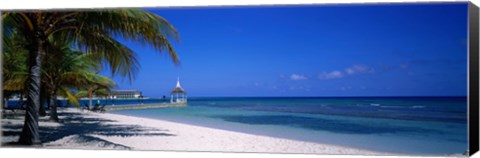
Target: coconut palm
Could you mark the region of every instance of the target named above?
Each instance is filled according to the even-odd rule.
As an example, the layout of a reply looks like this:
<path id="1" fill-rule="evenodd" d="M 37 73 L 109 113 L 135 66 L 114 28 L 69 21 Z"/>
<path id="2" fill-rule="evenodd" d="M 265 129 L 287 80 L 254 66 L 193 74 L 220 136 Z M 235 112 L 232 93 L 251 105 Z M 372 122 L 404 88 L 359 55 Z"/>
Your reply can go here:
<path id="1" fill-rule="evenodd" d="M 74 41 L 73 45 L 85 52 L 96 52 L 95 55 L 99 61 L 105 61 L 110 68 L 112 74 L 117 74 L 133 79 L 137 70 L 138 61 L 130 60 L 136 53 L 117 40 L 122 39 L 126 41 L 131 41 L 151 46 L 159 52 L 167 52 L 175 63 L 178 63 L 178 57 L 168 39 L 178 39 L 177 33 L 173 26 L 161 17 L 147 11 L 135 9 L 118 9 L 114 10 L 105 10 L 78 12 L 46 12 L 42 11 L 30 12 L 8 12 L 1 15 L 4 22 L 5 36 L 10 36 L 12 32 L 18 31 L 26 40 L 28 55 L 28 75 L 26 88 L 27 92 L 27 104 L 24 124 L 19 141 L 20 144 L 39 144 L 38 123 L 38 109 L 40 104 L 41 71 L 42 59 L 48 52 L 45 47 L 49 37 L 62 37 L 54 40 Z"/>
<path id="2" fill-rule="evenodd" d="M 61 96 L 68 99 L 68 104 L 73 104 L 77 106 L 80 106 L 78 99 L 83 97 L 79 93 L 90 90 L 90 87 L 97 87 L 95 94 L 99 95 L 104 93 L 108 94 L 115 85 L 113 81 L 106 77 L 95 73 L 87 72 L 80 72 L 82 71 L 77 72 L 73 71 L 73 72 L 64 72 L 58 80 L 62 83 L 58 85 L 58 82 L 52 83 L 51 87 L 55 87 L 55 89 L 52 88 L 48 91 L 50 92 L 49 99 L 48 103 L 50 107 L 50 120 L 58 122 L 57 107 L 57 96 Z M 79 92 L 76 94 L 73 92 Z"/>
<path id="3" fill-rule="evenodd" d="M 90 57 L 92 53 L 85 53 L 73 50 L 70 46 L 70 43 L 66 41 L 54 40 L 52 38 L 48 40 L 47 50 L 49 54 L 45 56 L 45 60 L 50 62 L 44 63 L 42 70 L 42 85 L 44 88 L 48 106 L 50 107 L 50 120 L 53 121 L 58 122 L 57 107 L 57 98 L 58 94 L 68 99 L 70 103 L 76 103 L 78 102 L 75 97 L 70 91 L 72 89 L 81 89 L 90 84 L 95 76 L 96 75 L 92 75 L 91 70 L 95 70 L 99 68 L 100 64 L 94 62 Z"/>
<path id="4" fill-rule="evenodd" d="M 70 48 L 70 43 L 65 41 L 54 41 L 51 37 L 46 49 L 51 53 L 43 59 L 47 61 L 42 67 L 42 76 L 41 81 L 42 85 L 41 94 L 41 103 L 43 104 L 45 100 L 50 108 L 50 120 L 58 122 L 57 109 L 57 94 L 68 99 L 70 104 L 74 104 L 79 105 L 77 98 L 70 90 L 74 89 L 78 90 L 87 89 L 93 87 L 100 87 L 104 89 L 109 90 L 116 84 L 108 78 L 92 73 L 92 71 L 99 71 L 101 63 L 95 62 L 92 58 L 91 53 L 85 53 L 76 51 Z M 25 73 L 26 67 L 25 59 L 26 55 L 22 47 L 13 47 L 21 41 L 21 40 L 6 39 L 7 42 L 6 49 L 3 54 L 7 62 L 2 66 L 5 73 L 4 78 L 4 94 L 6 94 L 6 98 L 15 92 L 21 91 L 24 89 L 23 82 L 24 84 L 28 75 Z M 42 111 L 40 107 L 40 114 L 42 117 Z M 8 102 L 8 99 L 4 101 Z"/>
<path id="5" fill-rule="evenodd" d="M 108 78 L 106 77 L 101 76 L 96 73 L 91 77 L 90 83 L 86 85 L 87 87 L 83 90 L 79 91 L 75 96 L 78 98 L 87 98 L 89 99 L 89 103 L 88 108 L 92 110 L 92 100 L 94 96 L 99 97 L 106 97 L 110 95 L 112 90 L 115 85 L 115 83 Z"/>
<path id="6" fill-rule="evenodd" d="M 97 73 L 101 68 L 101 62 L 96 62 L 92 55 L 95 53 L 84 53 L 72 50 L 66 42 L 55 42 L 60 45 L 51 47 L 57 50 L 52 50 L 49 52 L 56 52 L 47 58 L 55 62 L 50 62 L 49 64 L 45 64 L 45 85 L 48 92 L 48 104 L 50 107 L 50 120 L 54 121 L 58 121 L 56 99 L 58 95 L 68 99 L 69 103 L 79 106 L 78 98 L 79 98 L 78 94 L 74 94 L 72 90 L 80 92 L 86 91 L 90 94 L 97 94 L 97 96 L 101 94 L 100 92 L 104 92 L 108 93 L 115 85 L 115 82 L 104 76 L 100 75 Z M 130 60 L 136 60 L 134 57 Z"/>
<path id="7" fill-rule="evenodd" d="M 2 76 L 3 86 L 3 90 L 2 88 L 4 98 L 3 99 L 4 103 L 2 108 L 7 107 L 8 105 L 9 98 L 15 94 L 20 94 L 24 92 L 23 90 L 25 78 L 25 74 L 27 74 L 27 69 L 25 64 L 27 59 L 26 58 L 27 53 L 22 44 L 22 40 L 18 35 L 13 35 L 8 38 L 3 37 L 2 39 L 4 48 L 2 52 L 3 58 L 2 70 L 3 74 Z"/>

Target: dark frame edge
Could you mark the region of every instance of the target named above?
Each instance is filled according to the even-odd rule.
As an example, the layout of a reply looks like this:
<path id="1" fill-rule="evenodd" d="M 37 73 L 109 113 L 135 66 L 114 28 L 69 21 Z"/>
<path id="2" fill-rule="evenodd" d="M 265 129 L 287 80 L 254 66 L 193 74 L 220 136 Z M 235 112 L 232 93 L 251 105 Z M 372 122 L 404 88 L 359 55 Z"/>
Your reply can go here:
<path id="1" fill-rule="evenodd" d="M 0 54 L 0 66 L 2 66 L 2 69 L 0 69 L 0 81 L 2 84 L 0 84 L 0 89 L 4 90 L 3 89 L 3 23 L 2 18 L 0 18 Z M 0 122 L 3 118 L 3 116 L 2 116 L 4 111 L 3 107 L 4 105 L 3 96 L 3 92 L 4 91 L 0 92 L 0 99 L 1 97 L 0 106 L 1 106 L 0 111 Z M 0 132 L 0 142 L 3 138 L 3 132 Z M 0 17 L 3 13 L 2 10 L 0 10 Z M 1 124 L 0 127 L 0 131 L 3 131 L 2 128 Z M 0 143 L 0 148 L 2 147 L 2 143 Z"/>
<path id="2" fill-rule="evenodd" d="M 470 156 L 476 153 L 479 149 L 479 9 L 476 5 L 469 1 L 468 14 L 468 45 L 469 73 L 468 102 L 468 128 L 468 151 Z"/>

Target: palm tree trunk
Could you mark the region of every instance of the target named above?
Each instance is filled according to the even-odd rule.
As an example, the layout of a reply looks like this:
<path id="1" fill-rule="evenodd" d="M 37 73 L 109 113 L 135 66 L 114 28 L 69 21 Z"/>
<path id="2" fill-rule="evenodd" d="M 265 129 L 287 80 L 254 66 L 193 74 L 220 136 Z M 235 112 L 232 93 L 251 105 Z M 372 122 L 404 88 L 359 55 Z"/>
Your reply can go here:
<path id="1" fill-rule="evenodd" d="M 40 93 L 40 103 L 39 112 L 39 116 L 46 116 L 46 112 L 44 102 L 45 104 L 45 94 L 42 90 Z"/>
<path id="2" fill-rule="evenodd" d="M 43 117 L 47 115 L 46 113 L 45 104 L 44 105 L 45 99 L 43 98 L 41 98 L 39 112 L 39 116 Z"/>
<path id="3" fill-rule="evenodd" d="M 92 103 L 93 105 L 92 100 L 92 95 L 89 95 L 89 110 L 91 110 L 93 106 Z"/>
<path id="4" fill-rule="evenodd" d="M 4 108 L 8 107 L 9 98 L 5 97 L 4 99 L 4 103 L 2 107 L 2 109 L 6 109 Z"/>
<path id="5" fill-rule="evenodd" d="M 57 103 L 56 91 L 54 87 L 52 87 L 52 90 L 50 92 L 50 109 L 49 107 L 50 111 L 50 121 L 58 122 L 59 121 L 57 111 L 57 105 L 56 101 Z"/>
<path id="6" fill-rule="evenodd" d="M 46 109 L 48 109 L 48 111 L 51 107 L 49 106 L 51 105 L 50 102 L 50 96 L 46 98 L 47 102 L 46 105 Z"/>
<path id="7" fill-rule="evenodd" d="M 4 96 L 4 104 L 2 106 L 2 118 L 5 118 L 5 110 L 8 106 L 8 103 L 9 99 L 6 95 L 5 97 L 5 92 L 3 98 Z"/>
<path id="8" fill-rule="evenodd" d="M 20 93 L 19 102 L 18 101 L 17 105 L 20 105 L 20 109 L 23 109 L 22 104 L 23 100 L 23 96 L 24 96 L 23 92 Z"/>
<path id="9" fill-rule="evenodd" d="M 50 108 L 51 102 L 50 96 L 49 95 L 48 97 L 47 95 L 46 100 L 47 109 L 52 109 Z"/>
<path id="10" fill-rule="evenodd" d="M 24 125 L 19 139 L 19 144 L 29 145 L 40 144 L 39 128 L 38 123 L 38 114 L 40 103 L 41 67 L 42 64 L 41 57 L 44 53 L 43 46 L 44 41 L 39 38 L 35 35 L 36 39 L 32 42 L 31 48 L 29 52 L 29 58 L 28 62 L 29 70 L 29 74 L 27 80 L 27 90 L 28 94 Z"/>

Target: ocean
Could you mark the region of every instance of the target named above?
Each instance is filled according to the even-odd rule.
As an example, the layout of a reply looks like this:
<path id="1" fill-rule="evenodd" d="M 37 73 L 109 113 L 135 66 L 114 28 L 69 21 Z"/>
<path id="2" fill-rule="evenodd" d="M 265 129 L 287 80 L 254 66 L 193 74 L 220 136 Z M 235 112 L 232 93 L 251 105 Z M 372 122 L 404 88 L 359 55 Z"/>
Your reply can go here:
<path id="1" fill-rule="evenodd" d="M 411 155 L 439 155 L 460 154 L 465 152 L 467 148 L 467 97 L 461 97 L 286 97 L 242 98 L 238 97 L 226 98 L 189 98 L 188 107 L 174 107 L 154 109 L 109 111 L 108 113 L 165 120 L 214 128 L 253 134 L 320 143 L 338 145 L 389 153 Z M 141 103 L 154 103 L 164 101 L 160 99 L 150 99 L 142 101 L 134 100 L 116 100 L 114 105 Z M 113 100 L 102 100 L 102 104 L 109 104 Z"/>

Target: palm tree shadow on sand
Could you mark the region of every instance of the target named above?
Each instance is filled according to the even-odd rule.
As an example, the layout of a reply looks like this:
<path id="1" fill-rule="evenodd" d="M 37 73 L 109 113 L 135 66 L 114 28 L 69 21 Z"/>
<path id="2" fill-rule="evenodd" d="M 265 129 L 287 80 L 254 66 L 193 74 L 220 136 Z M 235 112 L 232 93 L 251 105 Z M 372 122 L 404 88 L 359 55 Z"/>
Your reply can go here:
<path id="1" fill-rule="evenodd" d="M 100 118 L 84 118 L 81 113 L 76 113 L 64 112 L 59 115 L 63 118 L 60 121 L 61 126 L 57 126 L 53 127 L 49 126 L 40 126 L 39 128 L 41 140 L 45 144 L 66 138 L 72 138 L 76 141 L 73 143 L 85 144 L 85 146 L 93 144 L 99 145 L 99 148 L 125 149 L 130 150 L 130 147 L 114 143 L 91 135 L 128 137 L 137 136 L 176 136 L 173 134 L 168 133 L 168 130 L 153 128 L 143 127 L 139 125 L 127 125 L 105 124 L 109 122 L 111 123 L 117 121 Z M 4 124 L 2 126 L 2 137 L 20 136 L 23 124 Z M 1 146 L 20 147 L 26 147 L 19 144 L 15 141 L 11 142 L 3 142 Z M 55 148 L 55 145 L 44 146 L 42 147 L 51 147 Z"/>

